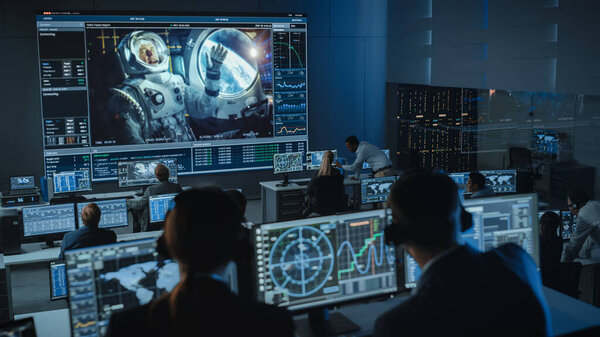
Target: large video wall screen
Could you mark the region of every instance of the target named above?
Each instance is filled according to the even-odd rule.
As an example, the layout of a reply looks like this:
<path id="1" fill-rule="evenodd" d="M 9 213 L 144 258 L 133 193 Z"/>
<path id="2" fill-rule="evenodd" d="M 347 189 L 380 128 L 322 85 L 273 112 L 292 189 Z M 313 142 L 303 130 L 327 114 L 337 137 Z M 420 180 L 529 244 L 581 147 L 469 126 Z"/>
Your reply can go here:
<path id="1" fill-rule="evenodd" d="M 307 18 L 304 14 L 239 15 L 225 16 L 195 15 L 56 12 L 40 12 L 36 17 L 37 23 L 45 168 L 47 176 L 55 172 L 90 167 L 93 181 L 117 179 L 117 162 L 144 159 L 177 159 L 179 175 L 272 168 L 273 153 L 306 151 L 308 130 L 307 53 Z"/>

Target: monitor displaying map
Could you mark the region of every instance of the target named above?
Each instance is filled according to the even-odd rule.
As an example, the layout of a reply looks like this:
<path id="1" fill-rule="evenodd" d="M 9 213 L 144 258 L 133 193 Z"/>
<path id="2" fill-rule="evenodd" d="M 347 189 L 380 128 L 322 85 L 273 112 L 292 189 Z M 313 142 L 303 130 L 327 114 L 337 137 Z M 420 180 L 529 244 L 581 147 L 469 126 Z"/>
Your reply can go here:
<path id="1" fill-rule="evenodd" d="M 361 196 L 362 204 L 385 202 L 387 199 L 391 190 L 393 183 L 397 180 L 397 176 L 391 176 L 387 177 L 383 177 L 366 179 L 361 180 Z"/>
<path id="2" fill-rule="evenodd" d="M 480 173 L 484 175 L 486 179 L 486 184 L 490 186 L 496 193 L 516 193 L 516 184 L 517 174 L 516 170 L 512 169 L 513 170 L 492 170 L 480 171 Z"/>
<path id="3" fill-rule="evenodd" d="M 70 301 L 70 311 L 73 336 L 105 336 L 108 322 L 112 313 L 140 306 L 146 304 L 165 293 L 172 290 L 179 282 L 179 271 L 178 264 L 172 260 L 164 259 L 156 252 L 156 238 L 132 241 L 67 251 L 65 257 L 67 268 L 68 290 Z"/>

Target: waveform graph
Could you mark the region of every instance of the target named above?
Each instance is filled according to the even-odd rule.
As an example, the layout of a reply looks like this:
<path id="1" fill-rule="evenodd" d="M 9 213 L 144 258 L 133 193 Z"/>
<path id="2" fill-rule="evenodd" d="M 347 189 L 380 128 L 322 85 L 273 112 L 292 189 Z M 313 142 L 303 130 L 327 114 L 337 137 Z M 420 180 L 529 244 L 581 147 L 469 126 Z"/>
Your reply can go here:
<path id="1" fill-rule="evenodd" d="M 275 115 L 275 132 L 277 136 L 305 135 L 307 134 L 306 114 L 286 114 L 282 115 Z"/>
<path id="2" fill-rule="evenodd" d="M 269 233 L 276 238 L 269 254 L 267 267 L 274 285 L 278 289 L 284 289 L 289 297 L 304 298 L 321 295 L 327 289 L 327 285 L 336 284 L 335 273 L 335 251 L 332 242 L 335 242 L 335 232 L 328 229 L 327 224 L 325 226 L 311 225 L 293 227 L 279 233 Z"/>
<path id="3" fill-rule="evenodd" d="M 378 275 L 388 273 L 393 270 L 395 261 L 393 251 L 385 244 L 383 234 L 383 228 L 380 218 L 366 218 L 348 221 L 338 228 L 338 249 L 336 254 L 338 262 L 338 277 L 340 281 Z"/>
<path id="4" fill-rule="evenodd" d="M 302 90 L 306 90 L 306 82 L 302 79 L 303 80 L 289 81 L 283 80 L 282 82 L 278 83 L 275 84 L 277 90 L 280 91 L 291 91 Z"/>
<path id="5" fill-rule="evenodd" d="M 301 69 L 306 68 L 306 32 L 274 32 L 273 37 L 273 43 L 274 47 L 273 54 L 274 69 Z"/>

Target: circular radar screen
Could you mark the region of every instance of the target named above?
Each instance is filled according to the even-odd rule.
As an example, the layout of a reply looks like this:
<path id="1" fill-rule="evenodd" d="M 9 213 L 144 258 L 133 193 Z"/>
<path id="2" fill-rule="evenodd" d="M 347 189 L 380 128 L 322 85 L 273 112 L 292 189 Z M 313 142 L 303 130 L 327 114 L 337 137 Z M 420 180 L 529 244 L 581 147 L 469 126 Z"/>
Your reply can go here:
<path id="1" fill-rule="evenodd" d="M 314 227 L 306 226 L 299 226 L 286 230 L 276 240 L 269 255 L 269 268 L 275 287 L 285 290 L 290 297 L 305 297 L 321 294 L 323 286 L 330 280 L 334 265 L 334 251 L 331 241 L 324 232 Z"/>
<path id="2" fill-rule="evenodd" d="M 297 170 L 298 167 L 302 168 L 302 159 L 301 154 L 296 155 L 295 153 L 291 155 L 279 155 L 275 157 L 275 168 L 276 172 L 286 172 L 292 170 Z"/>

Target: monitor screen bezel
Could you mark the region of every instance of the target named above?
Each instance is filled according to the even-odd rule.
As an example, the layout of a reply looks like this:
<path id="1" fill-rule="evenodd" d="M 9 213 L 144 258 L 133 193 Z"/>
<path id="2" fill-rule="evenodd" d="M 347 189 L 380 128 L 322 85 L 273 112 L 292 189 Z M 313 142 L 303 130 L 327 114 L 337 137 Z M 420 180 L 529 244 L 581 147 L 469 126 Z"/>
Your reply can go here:
<path id="1" fill-rule="evenodd" d="M 334 163 L 337 159 L 337 149 L 333 149 L 329 150 L 325 150 L 311 151 L 306 151 L 306 170 L 319 170 L 321 164 L 320 164 L 317 166 L 316 166 L 312 164 L 312 157 L 311 157 L 313 153 L 323 152 L 323 153 L 327 151 L 332 151 L 334 154 Z M 309 158 L 311 158 L 310 163 L 311 161 L 310 167 L 309 164 Z"/>
<path id="2" fill-rule="evenodd" d="M 30 206 L 28 207 L 23 207 L 20 212 L 21 238 L 26 242 L 36 242 L 36 238 L 40 240 L 62 240 L 64 234 L 77 230 L 78 227 L 77 224 L 75 204 L 73 203 L 67 203 L 63 204 L 59 204 L 51 205 L 52 204 Z M 64 206 L 69 204 L 73 210 L 74 220 L 74 228 L 69 230 L 57 232 L 39 234 L 29 235 L 25 236 L 25 222 L 23 212 L 27 209 L 42 208 L 51 207 Z"/>
<path id="3" fill-rule="evenodd" d="M 97 204 L 106 201 L 121 200 L 125 201 L 124 202 L 126 210 L 127 222 L 126 224 L 121 224 L 117 226 L 100 227 L 99 225 L 99 228 L 109 229 L 114 228 L 120 228 L 129 226 L 129 211 L 127 211 L 127 198 L 109 198 L 105 199 L 99 199 L 92 201 L 90 201 L 74 203 L 75 207 L 75 214 L 77 221 L 77 228 L 81 228 L 82 224 L 81 213 L 79 209 L 79 204 L 84 204 L 86 205 L 90 203 L 95 203 Z M 102 218 L 102 213 L 101 216 Z"/>
<path id="4" fill-rule="evenodd" d="M 377 177 L 362 179 L 360 180 L 361 198 L 361 204 L 364 205 L 373 204 L 384 203 L 388 200 L 387 199 L 386 197 L 386 201 L 366 201 L 362 199 L 362 191 L 363 183 L 367 183 L 370 181 L 374 181 L 387 178 L 394 177 L 394 182 L 396 182 L 399 178 L 398 174 L 393 176 Z"/>
<path id="5" fill-rule="evenodd" d="M 33 174 L 29 175 L 11 176 L 9 178 L 9 182 L 10 190 L 12 191 L 16 191 L 33 190 L 37 188 L 35 181 L 35 175 Z M 13 189 L 12 180 L 14 178 L 22 178 L 24 177 L 32 177 L 33 185 L 33 187 L 29 188 L 21 188 Z"/>
<path id="6" fill-rule="evenodd" d="M 50 293 L 50 300 L 53 301 L 63 299 L 65 299 L 69 297 L 68 292 L 68 284 L 67 287 L 67 291 L 66 295 L 58 296 L 53 296 L 54 282 L 53 274 L 52 272 L 52 268 L 57 265 L 63 265 L 65 270 L 65 284 L 67 284 L 66 269 L 66 261 L 62 260 L 56 260 L 54 261 L 50 261 L 48 265 L 49 271 Z"/>
<path id="7" fill-rule="evenodd" d="M 383 299 L 392 298 L 402 290 L 399 282 L 398 273 L 398 247 L 393 247 L 395 259 L 395 269 L 394 276 L 396 279 L 396 290 L 391 290 L 388 292 L 380 292 L 376 294 L 368 294 L 330 303 L 322 303 L 312 306 L 307 303 L 303 303 L 299 309 L 292 306 L 278 306 L 281 308 L 287 309 L 295 315 L 306 313 L 314 309 L 331 308 L 377 299 Z M 334 215 L 314 217 L 305 219 L 269 222 L 261 224 L 255 224 L 252 228 L 252 238 L 253 250 L 256 250 L 256 236 L 255 231 L 262 228 L 263 226 L 287 223 L 305 222 L 307 220 L 325 222 L 329 219 L 333 219 L 337 216 L 342 216 L 357 215 L 358 218 L 362 213 L 365 218 L 370 213 L 374 213 L 384 212 L 382 217 L 385 227 L 389 217 L 389 212 L 385 209 L 379 209 L 377 210 L 365 210 L 342 213 Z M 260 301 L 258 298 L 259 286 L 258 282 L 257 254 L 254 254 L 252 275 L 253 273 L 255 299 Z"/>
<path id="8" fill-rule="evenodd" d="M 62 194 L 75 194 L 81 192 L 86 192 L 91 191 L 93 190 L 92 185 L 91 169 L 87 168 L 88 169 L 81 169 L 69 171 L 66 171 L 56 172 L 52 174 L 52 189 L 53 194 L 57 195 Z M 65 191 L 57 192 L 56 190 L 55 181 L 55 177 L 58 173 L 58 175 L 65 173 L 75 172 L 79 172 L 82 171 L 88 171 L 89 187 L 88 189 L 79 189 L 71 191 Z"/>
<path id="9" fill-rule="evenodd" d="M 280 156 L 290 156 L 294 154 L 299 154 L 301 161 L 306 152 L 296 151 L 298 152 L 295 152 L 277 153 L 273 155 L 273 163 L 272 161 L 273 167 L 273 174 L 281 174 L 295 172 L 300 172 L 304 170 L 304 163 L 301 163 L 301 165 L 294 168 L 300 168 L 298 169 L 289 170 L 281 171 L 277 171 L 275 163 L 277 157 Z"/>
<path id="10" fill-rule="evenodd" d="M 150 208 L 151 200 L 156 199 L 161 199 L 170 196 L 176 197 L 179 193 L 170 193 L 168 194 L 163 194 L 151 196 L 148 197 L 148 219 L 149 223 L 156 224 L 164 223 L 166 219 L 166 213 L 165 215 L 165 219 L 158 221 L 152 221 Z M 167 213 L 168 215 L 168 210 Z"/>

